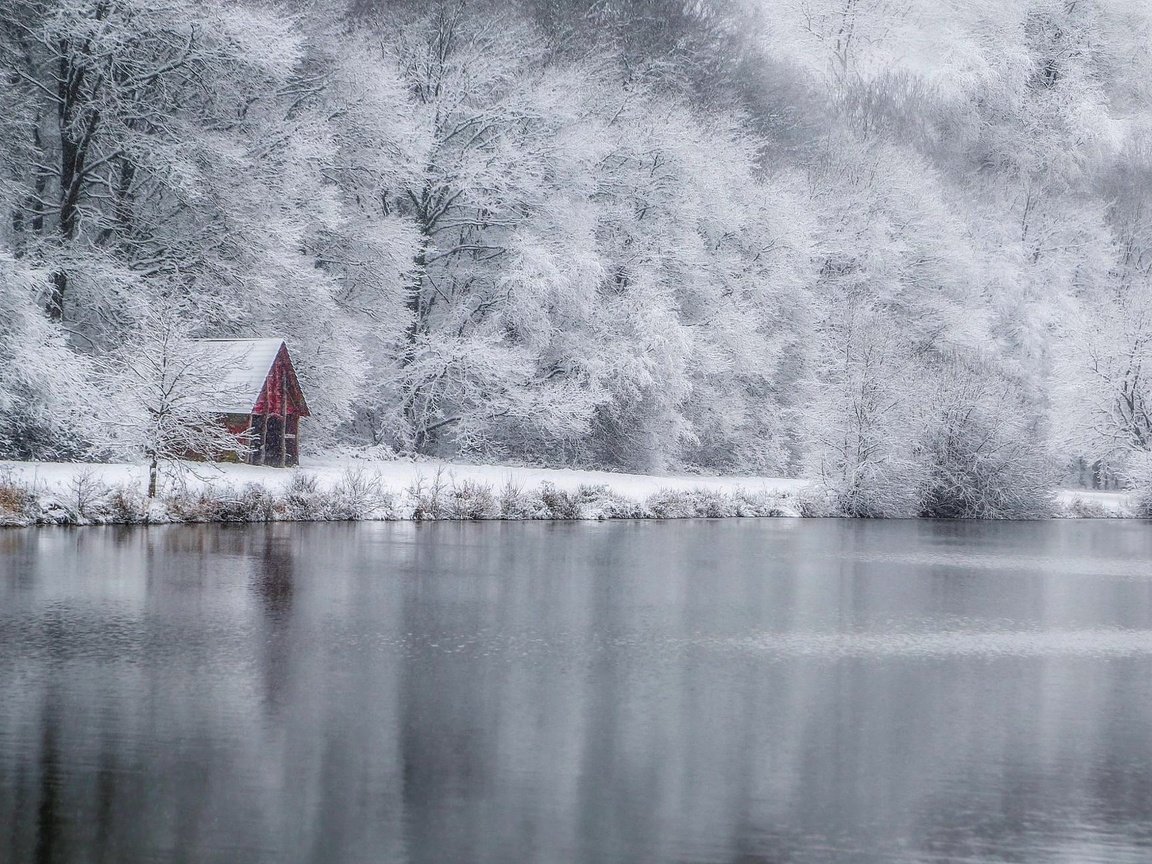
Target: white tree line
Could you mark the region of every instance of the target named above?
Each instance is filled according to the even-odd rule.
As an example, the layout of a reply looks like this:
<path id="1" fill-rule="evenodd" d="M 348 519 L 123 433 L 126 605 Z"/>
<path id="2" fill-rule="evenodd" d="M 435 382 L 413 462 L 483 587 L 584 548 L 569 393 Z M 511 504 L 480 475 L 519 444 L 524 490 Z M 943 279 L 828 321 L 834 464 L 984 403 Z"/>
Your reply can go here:
<path id="1" fill-rule="evenodd" d="M 815 0 L 799 4 L 664 3 L 661 16 L 636 16 L 628 3 L 461 2 L 353 3 L 349 9 L 143 0 L 12 0 L 0 9 L 0 146 L 7 155 L 0 178 L 0 356 L 0 455 L 18 458 L 103 458 L 114 438 L 101 423 L 131 385 L 99 370 L 140 362 L 159 309 L 175 309 L 184 335 L 287 337 L 316 418 L 313 442 L 469 457 L 654 470 L 677 468 L 819 477 L 837 509 L 862 515 L 1026 515 L 1045 511 L 1048 491 L 1075 459 L 1142 481 L 1149 440 L 1147 378 L 1151 163 L 1149 16 L 1137 3 L 1027 0 L 933 11 L 927 4 Z M 955 50 L 932 67 L 914 50 L 945 41 Z"/>

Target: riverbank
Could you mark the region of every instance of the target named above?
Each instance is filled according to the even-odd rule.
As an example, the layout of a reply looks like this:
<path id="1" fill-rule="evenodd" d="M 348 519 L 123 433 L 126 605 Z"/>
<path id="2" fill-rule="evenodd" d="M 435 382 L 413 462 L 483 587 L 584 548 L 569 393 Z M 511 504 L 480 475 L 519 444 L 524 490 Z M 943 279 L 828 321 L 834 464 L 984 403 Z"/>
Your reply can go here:
<path id="1" fill-rule="evenodd" d="M 816 516 L 823 509 L 804 481 L 784 478 L 681 475 L 638 475 L 607 472 L 418 461 L 346 460 L 308 464 L 292 470 L 248 466 L 181 463 L 168 473 L 156 500 L 144 497 L 146 466 L 123 464 L 0 462 L 0 526 L 114 524 L 159 524 L 189 522 L 262 522 L 266 521 L 548 519 L 577 520 Z M 1064 490 L 1058 493 L 1058 515 L 1073 518 L 1131 517 L 1131 503 L 1125 493 Z"/>
<path id="2" fill-rule="evenodd" d="M 802 515 L 800 496 L 805 482 L 782 478 L 636 475 L 562 469 L 457 464 L 434 461 L 350 461 L 317 463 L 290 470 L 241 465 L 181 464 L 169 472 L 156 500 L 144 498 L 146 469 L 144 465 L 0 462 L 0 525 L 65 524 L 160 524 L 176 522 L 230 522 L 363 520 L 560 519 L 589 520 Z"/>

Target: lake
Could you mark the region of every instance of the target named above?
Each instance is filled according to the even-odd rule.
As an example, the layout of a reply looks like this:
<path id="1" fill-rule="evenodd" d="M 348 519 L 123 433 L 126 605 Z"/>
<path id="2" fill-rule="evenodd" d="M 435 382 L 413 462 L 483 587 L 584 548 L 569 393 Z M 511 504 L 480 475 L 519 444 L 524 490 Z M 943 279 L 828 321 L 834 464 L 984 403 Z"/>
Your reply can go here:
<path id="1" fill-rule="evenodd" d="M 1020 523 L 886 522 L 784 519 L 586 523 L 299 524 L 0 530 L 0 862 L 57 862 L 428 862 L 734 862 L 891 864 L 895 862 L 1146 862 L 1152 859 L 1152 525 L 1127 520 Z"/>

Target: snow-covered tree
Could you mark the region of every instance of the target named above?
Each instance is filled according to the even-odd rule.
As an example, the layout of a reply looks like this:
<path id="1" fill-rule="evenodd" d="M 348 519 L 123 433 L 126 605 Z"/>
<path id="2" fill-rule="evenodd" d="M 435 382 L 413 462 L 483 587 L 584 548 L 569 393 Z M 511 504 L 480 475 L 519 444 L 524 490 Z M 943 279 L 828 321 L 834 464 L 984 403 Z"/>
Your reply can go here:
<path id="1" fill-rule="evenodd" d="M 246 454 L 249 443 L 225 429 L 212 407 L 230 398 L 209 349 L 192 337 L 192 323 L 185 305 L 165 304 L 147 312 L 120 348 L 97 359 L 97 370 L 110 403 L 101 423 L 108 437 L 104 444 L 119 453 L 135 457 L 142 456 L 148 465 L 147 497 L 155 498 L 162 463 L 192 458 L 216 460 L 229 455 Z"/>
<path id="2" fill-rule="evenodd" d="M 10 255 L 0 251 L 0 459 L 71 459 L 85 454 L 92 437 L 92 414 L 100 399 L 91 384 L 91 370 L 87 361 L 69 348 L 64 334 L 42 314 L 42 298 L 50 289 L 50 273 L 31 270 Z"/>
<path id="3" fill-rule="evenodd" d="M 997 365 L 971 353 L 955 351 L 929 357 L 924 432 L 917 448 L 917 459 L 925 464 L 926 478 L 919 514 L 939 518 L 1041 518 L 1052 514 L 1052 489 L 1054 469 L 1048 450 L 1044 420 L 1026 383 Z"/>
<path id="4" fill-rule="evenodd" d="M 240 335 L 282 334 L 293 339 L 302 378 L 313 386 L 318 407 L 333 424 L 348 416 L 364 368 L 356 341 L 340 339 L 348 325 L 336 281 L 316 266 L 330 235 L 344 223 L 336 186 L 326 175 L 337 148 L 320 104 L 325 74 L 305 65 L 307 42 L 300 19 L 253 5 L 129 0 L 17 0 L 0 8 L 0 55 L 9 73 L 13 114 L 0 121 L 18 159 L 6 162 L 9 218 L 1 224 L 15 253 L 52 273 L 45 309 L 85 350 L 117 345 L 172 281 L 183 285 L 190 312 L 222 332 Z"/>

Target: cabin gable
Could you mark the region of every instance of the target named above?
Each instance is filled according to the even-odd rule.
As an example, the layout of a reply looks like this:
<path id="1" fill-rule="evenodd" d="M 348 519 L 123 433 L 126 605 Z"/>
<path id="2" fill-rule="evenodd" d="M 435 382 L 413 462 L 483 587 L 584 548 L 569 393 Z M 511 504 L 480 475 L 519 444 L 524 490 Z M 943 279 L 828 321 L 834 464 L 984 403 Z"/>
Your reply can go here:
<path id="1" fill-rule="evenodd" d="M 257 399 L 252 409 L 252 414 L 309 417 L 310 412 L 300 386 L 286 346 L 282 343 L 264 381 Z"/>

